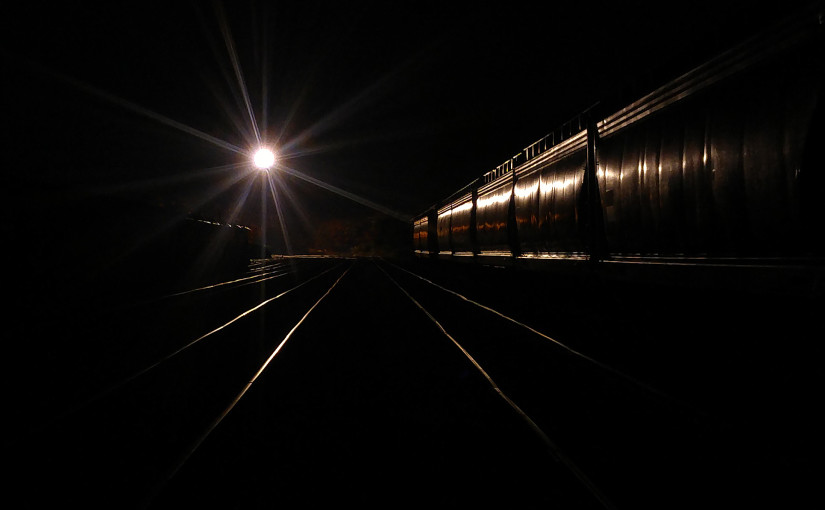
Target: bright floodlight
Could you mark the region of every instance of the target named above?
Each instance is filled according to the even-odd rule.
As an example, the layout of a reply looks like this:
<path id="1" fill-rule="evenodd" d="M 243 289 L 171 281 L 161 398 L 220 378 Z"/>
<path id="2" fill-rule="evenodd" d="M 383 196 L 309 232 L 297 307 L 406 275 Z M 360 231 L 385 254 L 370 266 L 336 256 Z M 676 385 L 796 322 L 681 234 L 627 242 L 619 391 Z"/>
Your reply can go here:
<path id="1" fill-rule="evenodd" d="M 256 167 L 263 170 L 268 169 L 272 167 L 275 161 L 275 157 L 274 153 L 270 150 L 266 148 L 260 148 L 254 155 L 254 163 Z"/>

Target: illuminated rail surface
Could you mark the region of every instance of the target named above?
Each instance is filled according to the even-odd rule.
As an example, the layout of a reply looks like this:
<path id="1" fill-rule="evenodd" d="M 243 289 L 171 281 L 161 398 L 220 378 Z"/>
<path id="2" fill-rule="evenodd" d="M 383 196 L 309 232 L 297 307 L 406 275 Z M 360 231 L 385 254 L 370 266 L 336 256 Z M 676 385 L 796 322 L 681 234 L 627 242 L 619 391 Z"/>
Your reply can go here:
<path id="1" fill-rule="evenodd" d="M 3 445 L 28 459 L 8 487 L 23 489 L 28 501 L 82 501 L 88 507 L 297 507 L 346 502 L 377 508 L 430 505 L 530 508 L 601 508 L 698 507 L 709 501 L 736 506 L 758 501 L 794 503 L 813 493 L 818 473 L 792 453 L 819 447 L 807 442 L 821 426 L 808 384 L 822 383 L 815 361 L 800 348 L 823 331 L 806 308 L 788 298 L 786 311 L 771 303 L 772 316 L 764 315 L 758 300 L 732 302 L 729 296 L 696 296 L 686 291 L 667 295 L 595 286 L 566 286 L 563 279 L 493 268 L 448 270 L 424 262 L 303 258 L 252 265 L 246 277 L 174 295 L 87 320 L 106 365 L 95 366 L 66 351 L 64 365 L 43 363 L 84 384 L 67 385 L 21 420 L 29 424 Z"/>

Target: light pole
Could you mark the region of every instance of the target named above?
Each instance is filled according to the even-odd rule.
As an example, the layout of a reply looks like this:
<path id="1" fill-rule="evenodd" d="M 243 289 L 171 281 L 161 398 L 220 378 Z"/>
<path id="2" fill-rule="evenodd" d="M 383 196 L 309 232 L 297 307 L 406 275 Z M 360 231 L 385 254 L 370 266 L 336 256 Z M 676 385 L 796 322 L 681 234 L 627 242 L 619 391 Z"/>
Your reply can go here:
<path id="1" fill-rule="evenodd" d="M 275 165 L 276 157 L 274 151 L 264 146 L 260 146 L 252 155 L 252 161 L 254 166 L 261 171 L 262 178 L 261 197 L 261 258 L 265 258 L 267 238 L 266 190 L 269 188 L 274 200 L 274 190 L 269 173 L 269 169 Z"/>

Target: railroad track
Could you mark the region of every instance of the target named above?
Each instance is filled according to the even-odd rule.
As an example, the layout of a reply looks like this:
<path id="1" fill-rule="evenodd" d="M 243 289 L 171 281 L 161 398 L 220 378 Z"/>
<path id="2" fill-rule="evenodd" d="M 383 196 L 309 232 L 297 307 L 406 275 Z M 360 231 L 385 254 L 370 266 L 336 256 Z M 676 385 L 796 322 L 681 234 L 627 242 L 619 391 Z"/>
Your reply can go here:
<path id="1" fill-rule="evenodd" d="M 627 340 L 626 336 L 605 337 L 605 326 L 622 324 L 606 318 L 595 325 L 585 303 L 555 302 L 558 295 L 529 294 L 506 273 L 490 270 L 468 275 L 440 273 L 431 266 L 364 259 L 294 259 L 251 266 L 249 274 L 232 281 L 176 293 L 138 306 L 118 307 L 85 322 L 87 355 L 97 348 L 100 361 L 74 387 L 61 392 L 63 404 L 16 415 L 22 426 L 6 449 L 17 453 L 18 476 L 10 487 L 23 488 L 33 501 L 70 499 L 101 507 L 166 508 L 197 505 L 245 508 L 281 505 L 288 508 L 347 502 L 375 508 L 429 505 L 535 508 L 596 508 L 691 507 L 711 497 L 732 503 L 747 501 L 758 471 L 776 472 L 776 455 L 749 451 L 728 427 L 733 423 L 700 393 L 686 392 L 656 371 L 633 371 L 640 364 L 621 362 L 611 341 Z M 43 382 L 71 381 L 73 361 L 66 366 L 48 364 L 61 378 L 42 373 Z"/>

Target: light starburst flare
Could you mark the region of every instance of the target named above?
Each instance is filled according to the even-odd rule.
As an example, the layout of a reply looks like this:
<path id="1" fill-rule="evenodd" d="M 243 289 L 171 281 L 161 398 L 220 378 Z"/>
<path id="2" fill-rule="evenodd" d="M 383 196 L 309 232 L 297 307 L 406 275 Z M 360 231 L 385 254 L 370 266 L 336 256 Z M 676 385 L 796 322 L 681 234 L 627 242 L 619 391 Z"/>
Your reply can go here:
<path id="1" fill-rule="evenodd" d="M 265 147 L 261 147 L 254 154 L 253 159 L 254 165 L 259 169 L 263 170 L 267 170 L 271 168 L 274 164 L 276 159 L 275 154 L 272 150 Z"/>

